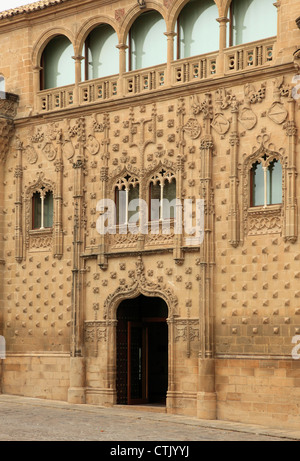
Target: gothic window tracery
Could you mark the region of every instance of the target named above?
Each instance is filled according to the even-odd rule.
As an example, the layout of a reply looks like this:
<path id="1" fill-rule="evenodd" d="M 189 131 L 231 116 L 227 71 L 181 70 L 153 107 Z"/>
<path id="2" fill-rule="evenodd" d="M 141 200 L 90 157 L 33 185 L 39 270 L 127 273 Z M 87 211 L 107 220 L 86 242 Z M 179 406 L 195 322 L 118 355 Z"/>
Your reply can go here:
<path id="1" fill-rule="evenodd" d="M 34 193 L 32 199 L 32 229 L 35 230 L 39 229 L 40 230 L 49 229 L 53 227 L 53 192 L 42 187 L 42 188 Z"/>
<path id="2" fill-rule="evenodd" d="M 176 200 L 176 179 L 174 173 L 162 169 L 154 175 L 153 175 L 150 181 L 149 188 L 149 215 L 150 221 L 161 221 L 167 219 L 171 219 L 175 218 L 176 214 L 176 207 L 173 201 Z"/>
<path id="3" fill-rule="evenodd" d="M 120 226 L 124 226 L 128 225 L 135 214 L 138 207 L 138 202 L 140 194 L 140 186 L 138 178 L 137 178 L 128 174 L 118 180 L 115 186 L 115 193 L 116 215 L 116 224 Z"/>
<path id="4" fill-rule="evenodd" d="M 265 155 L 261 160 L 253 164 L 250 172 L 251 178 L 251 206 L 255 207 L 260 206 L 264 206 L 265 208 L 270 205 L 282 204 L 282 167 L 280 162 L 276 159 L 271 160 Z"/>

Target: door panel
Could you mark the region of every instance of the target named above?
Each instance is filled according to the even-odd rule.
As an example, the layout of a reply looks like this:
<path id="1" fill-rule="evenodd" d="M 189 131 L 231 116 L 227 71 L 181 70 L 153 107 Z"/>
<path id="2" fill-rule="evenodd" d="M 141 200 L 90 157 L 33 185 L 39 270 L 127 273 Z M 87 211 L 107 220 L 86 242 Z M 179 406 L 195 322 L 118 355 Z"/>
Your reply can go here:
<path id="1" fill-rule="evenodd" d="M 127 388 L 128 392 L 128 404 L 130 405 L 135 404 L 148 403 L 148 328 L 141 323 L 133 322 L 128 322 L 128 370 L 127 374 L 128 380 L 128 384 Z"/>

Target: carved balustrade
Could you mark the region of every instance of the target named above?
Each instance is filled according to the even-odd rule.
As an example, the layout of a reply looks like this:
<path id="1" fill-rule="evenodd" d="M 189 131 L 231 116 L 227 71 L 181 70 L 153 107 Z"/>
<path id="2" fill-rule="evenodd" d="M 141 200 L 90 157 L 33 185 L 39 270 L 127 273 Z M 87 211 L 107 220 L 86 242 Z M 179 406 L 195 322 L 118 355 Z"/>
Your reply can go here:
<path id="1" fill-rule="evenodd" d="M 258 67 L 271 65 L 273 58 L 273 54 L 274 44 L 277 38 L 272 38 L 270 39 L 264 40 L 243 45 L 232 47 L 224 52 L 225 62 L 225 74 L 236 72 L 243 71 Z"/>
<path id="2" fill-rule="evenodd" d="M 209 78 L 213 78 L 216 74 L 217 70 L 217 59 L 218 53 L 212 53 L 210 54 L 204 55 L 186 59 L 183 59 L 173 62 L 171 67 L 172 69 L 172 82 L 174 85 L 193 82 L 198 81 Z"/>
<path id="3" fill-rule="evenodd" d="M 69 85 L 67 86 L 48 90 L 40 91 L 38 94 L 38 112 L 48 112 L 63 109 L 74 106 L 74 95 L 75 85 Z"/>
<path id="4" fill-rule="evenodd" d="M 150 91 L 159 89 L 165 87 L 166 65 L 162 65 L 136 71 L 132 71 L 125 74 L 125 94 L 128 95 L 137 94 Z"/>
<path id="5" fill-rule="evenodd" d="M 79 104 L 86 104 L 105 100 L 110 99 L 117 96 L 117 92 L 118 86 L 117 84 L 118 80 L 118 75 L 109 77 L 87 81 L 79 84 Z"/>

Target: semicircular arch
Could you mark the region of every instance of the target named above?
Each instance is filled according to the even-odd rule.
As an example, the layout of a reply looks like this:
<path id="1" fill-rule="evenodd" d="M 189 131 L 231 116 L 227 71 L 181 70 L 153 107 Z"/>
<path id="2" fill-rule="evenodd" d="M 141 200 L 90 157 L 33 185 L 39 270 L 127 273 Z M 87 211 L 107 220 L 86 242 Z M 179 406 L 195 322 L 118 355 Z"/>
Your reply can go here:
<path id="1" fill-rule="evenodd" d="M 74 37 L 71 31 L 65 28 L 54 28 L 42 34 L 35 44 L 33 48 L 32 57 L 32 62 L 34 67 L 40 66 L 41 59 L 43 52 L 45 48 L 52 39 L 58 36 L 64 36 L 69 39 L 69 40 L 72 45 L 75 51 L 75 45 L 74 47 L 75 42 Z"/>
<path id="2" fill-rule="evenodd" d="M 159 13 L 165 21 L 166 25 L 166 32 L 167 30 L 167 14 L 166 10 L 162 5 L 155 1 L 148 1 L 147 4 L 147 8 L 141 10 L 139 6 L 137 5 L 131 8 L 125 16 L 121 25 L 120 32 L 120 43 L 126 43 L 128 33 L 135 20 L 142 14 L 148 11 L 155 11 Z"/>
<path id="3" fill-rule="evenodd" d="M 85 41 L 88 36 L 93 30 L 95 28 L 101 25 L 106 25 L 111 26 L 118 36 L 120 42 L 120 34 L 117 22 L 111 18 L 107 16 L 101 15 L 88 20 L 83 24 L 76 37 L 75 44 L 75 54 L 80 55 Z"/>

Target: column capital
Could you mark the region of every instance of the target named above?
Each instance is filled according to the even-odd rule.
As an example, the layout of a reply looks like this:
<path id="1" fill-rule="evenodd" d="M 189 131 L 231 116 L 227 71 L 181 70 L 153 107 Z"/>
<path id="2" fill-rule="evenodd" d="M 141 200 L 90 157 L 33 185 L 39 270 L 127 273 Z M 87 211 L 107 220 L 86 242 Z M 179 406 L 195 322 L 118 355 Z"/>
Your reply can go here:
<path id="1" fill-rule="evenodd" d="M 73 58 L 75 62 L 80 61 L 81 61 L 86 58 L 83 57 L 85 56 L 79 55 L 77 56 L 72 56 L 72 60 Z"/>
<path id="2" fill-rule="evenodd" d="M 129 48 L 128 45 L 127 45 L 123 43 L 118 43 L 120 44 L 116 45 L 116 49 L 117 47 L 120 51 L 123 50 L 127 50 Z"/>
<path id="3" fill-rule="evenodd" d="M 164 32 L 164 35 L 168 38 L 173 38 L 178 35 L 177 34 L 177 33 L 172 31 L 168 32 Z"/>
<path id="4" fill-rule="evenodd" d="M 220 23 L 221 26 L 222 22 L 224 24 L 226 24 L 230 22 L 230 20 L 226 17 L 219 17 L 221 18 L 217 18 L 216 21 Z"/>

